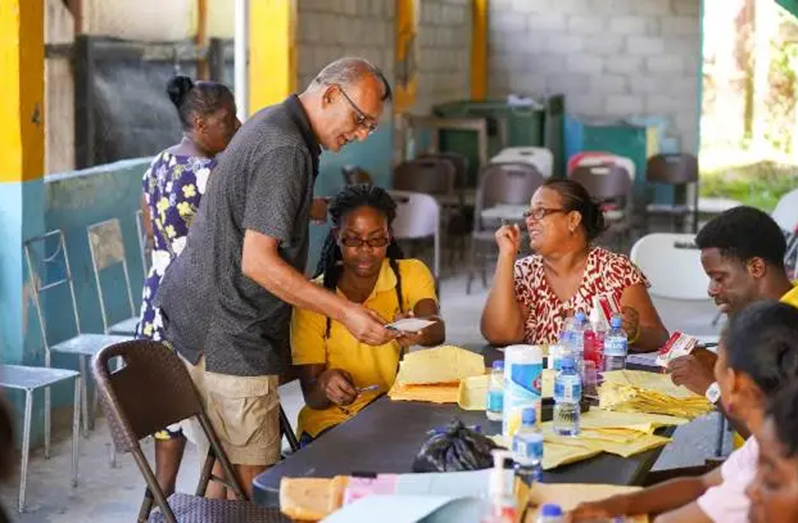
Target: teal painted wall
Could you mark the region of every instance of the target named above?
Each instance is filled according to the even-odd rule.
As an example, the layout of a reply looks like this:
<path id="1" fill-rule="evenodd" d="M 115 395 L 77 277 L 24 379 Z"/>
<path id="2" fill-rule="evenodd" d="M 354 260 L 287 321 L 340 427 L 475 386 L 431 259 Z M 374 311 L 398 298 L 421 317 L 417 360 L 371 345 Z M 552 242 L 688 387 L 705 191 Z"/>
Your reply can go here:
<path id="1" fill-rule="evenodd" d="M 0 283 L 26 281 L 22 244 L 24 240 L 48 230 L 63 229 L 73 277 L 82 331 L 87 332 L 102 332 L 101 311 L 91 263 L 87 232 L 87 226 L 115 217 L 120 220 L 136 312 L 140 304 L 143 276 L 135 220 L 141 199 L 141 179 L 151 159 L 144 158 L 122 161 L 85 170 L 49 176 L 43 181 L 0 185 L 0 245 L 7 246 L 0 258 Z M 392 134 L 389 124 L 375 132 L 366 142 L 349 144 L 340 154 L 323 153 L 315 193 L 320 196 L 333 196 L 343 187 L 342 166 L 355 163 L 370 172 L 378 185 L 386 186 L 391 182 Z M 0 285 L 0 306 L 4 312 L 0 317 L 0 354 L 4 362 L 44 365 L 44 349 L 40 339 L 38 322 L 31 301 L 25 312 L 21 306 L 23 291 L 19 289 L 9 292 Z M 67 339 L 75 333 L 68 289 L 64 287 L 47 292 L 43 297 L 48 338 L 51 344 Z M 103 278 L 108 313 L 112 321 L 125 319 L 129 313 L 121 272 L 108 269 Z M 308 273 L 315 268 L 320 249 L 330 226 L 311 226 L 311 239 Z M 43 421 L 43 393 L 35 397 L 33 437 L 34 444 L 41 441 Z M 53 389 L 54 408 L 71 406 L 73 389 L 69 383 Z M 77 359 L 54 354 L 53 366 L 77 370 Z M 21 420 L 22 395 L 10 391 L 9 396 Z M 44 276 L 51 281 L 61 276 L 60 270 L 51 269 Z M 24 335 L 18 327 L 27 324 Z"/>

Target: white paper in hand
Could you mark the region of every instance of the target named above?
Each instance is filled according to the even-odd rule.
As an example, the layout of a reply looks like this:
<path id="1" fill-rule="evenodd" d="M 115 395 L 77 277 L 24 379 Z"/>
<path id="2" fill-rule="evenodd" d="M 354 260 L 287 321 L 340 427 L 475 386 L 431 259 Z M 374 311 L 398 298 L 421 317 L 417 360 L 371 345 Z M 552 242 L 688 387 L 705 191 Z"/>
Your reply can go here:
<path id="1" fill-rule="evenodd" d="M 386 328 L 399 331 L 408 332 L 417 332 L 435 323 L 434 321 L 418 318 L 404 318 L 393 323 L 386 325 Z"/>

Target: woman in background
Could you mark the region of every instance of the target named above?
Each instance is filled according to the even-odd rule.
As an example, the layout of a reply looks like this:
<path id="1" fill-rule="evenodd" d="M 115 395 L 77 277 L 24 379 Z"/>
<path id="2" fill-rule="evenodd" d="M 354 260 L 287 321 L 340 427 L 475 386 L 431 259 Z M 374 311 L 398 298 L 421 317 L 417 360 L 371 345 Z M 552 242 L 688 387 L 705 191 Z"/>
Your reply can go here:
<path id="1" fill-rule="evenodd" d="M 234 96 L 226 86 L 215 82 L 194 82 L 186 76 L 176 76 L 168 83 L 167 92 L 177 111 L 183 132 L 182 141 L 158 154 L 143 177 L 143 198 L 142 205 L 145 229 L 152 244 L 152 265 L 144 284 L 141 311 L 136 337 L 160 341 L 164 339 L 162 319 L 159 311 L 153 304 L 160 282 L 168 267 L 184 248 L 189 228 L 205 191 L 209 176 L 216 164 L 215 157 L 225 149 L 240 126 L 236 113 Z M 160 486 L 167 497 L 174 492 L 178 470 L 185 447 L 185 439 L 178 426 L 171 426 L 155 435 L 156 476 Z"/>

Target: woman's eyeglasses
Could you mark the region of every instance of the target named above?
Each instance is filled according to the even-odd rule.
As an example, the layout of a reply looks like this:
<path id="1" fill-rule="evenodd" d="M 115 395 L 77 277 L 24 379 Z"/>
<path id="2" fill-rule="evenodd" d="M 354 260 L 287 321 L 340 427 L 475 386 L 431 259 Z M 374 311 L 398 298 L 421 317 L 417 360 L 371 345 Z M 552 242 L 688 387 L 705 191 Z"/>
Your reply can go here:
<path id="1" fill-rule="evenodd" d="M 523 213 L 524 218 L 531 218 L 536 221 L 541 221 L 546 217 L 551 214 L 560 213 L 564 213 L 571 212 L 566 209 L 561 208 L 557 209 L 543 208 L 539 208 L 535 209 L 529 209 Z"/>
<path id="2" fill-rule="evenodd" d="M 360 248 L 364 246 L 367 246 L 371 248 L 382 248 L 390 244 L 390 239 L 386 237 L 379 237 L 366 240 L 355 237 L 342 237 L 341 242 L 345 247 L 352 248 Z"/>

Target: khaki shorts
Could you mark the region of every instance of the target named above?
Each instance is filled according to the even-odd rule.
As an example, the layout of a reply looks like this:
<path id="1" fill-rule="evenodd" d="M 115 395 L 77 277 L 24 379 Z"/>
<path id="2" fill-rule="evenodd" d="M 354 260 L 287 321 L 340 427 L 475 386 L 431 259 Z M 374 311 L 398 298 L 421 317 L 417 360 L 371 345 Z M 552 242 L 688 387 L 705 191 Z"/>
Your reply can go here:
<path id="1" fill-rule="evenodd" d="M 281 456 L 281 436 L 279 418 L 279 376 L 238 376 L 213 373 L 205 370 L 205 359 L 203 356 L 196 366 L 183 360 L 202 400 L 209 419 L 231 463 L 237 465 L 269 466 L 279 461 Z M 183 428 L 187 438 L 198 444 L 202 448 L 205 439 L 198 422 L 193 418 L 184 423 Z"/>

